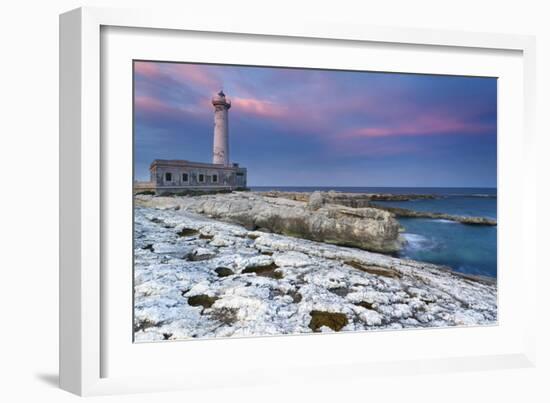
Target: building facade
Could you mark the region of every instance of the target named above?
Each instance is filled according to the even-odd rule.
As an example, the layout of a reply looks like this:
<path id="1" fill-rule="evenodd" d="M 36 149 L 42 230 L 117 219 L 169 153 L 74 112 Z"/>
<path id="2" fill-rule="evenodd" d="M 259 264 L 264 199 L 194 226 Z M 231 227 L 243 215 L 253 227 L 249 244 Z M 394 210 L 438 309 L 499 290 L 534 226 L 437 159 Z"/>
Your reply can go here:
<path id="1" fill-rule="evenodd" d="M 154 183 L 156 193 L 160 194 L 171 193 L 177 193 L 186 190 L 237 190 L 246 188 L 246 168 L 242 168 L 237 164 L 226 166 L 219 164 L 202 163 L 182 160 L 154 160 L 150 167 L 151 177 L 151 182 Z"/>
<path id="2" fill-rule="evenodd" d="M 214 127 L 212 163 L 196 162 L 184 160 L 167 160 L 157 159 L 152 162 L 150 168 L 150 182 L 134 182 L 134 193 L 151 192 L 158 194 L 176 194 L 199 190 L 209 191 L 232 190 L 242 190 L 247 188 L 247 170 L 236 163 L 231 163 L 229 157 L 229 138 L 228 111 L 232 103 L 227 99 L 224 93 L 221 91 L 211 100 L 215 110 L 214 115 Z"/>

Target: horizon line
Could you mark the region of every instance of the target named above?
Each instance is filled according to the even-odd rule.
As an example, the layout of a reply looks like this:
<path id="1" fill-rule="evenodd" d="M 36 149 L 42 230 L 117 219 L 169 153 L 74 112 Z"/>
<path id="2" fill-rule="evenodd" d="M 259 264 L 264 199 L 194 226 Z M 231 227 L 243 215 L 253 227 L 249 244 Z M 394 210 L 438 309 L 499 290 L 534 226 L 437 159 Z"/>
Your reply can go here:
<path id="1" fill-rule="evenodd" d="M 497 186 L 391 186 L 383 185 L 385 186 L 374 185 L 362 186 L 350 185 L 338 186 L 316 185 L 250 185 L 247 187 L 284 187 L 321 188 L 433 188 L 456 189 L 466 188 L 475 189 L 497 189 Z"/>

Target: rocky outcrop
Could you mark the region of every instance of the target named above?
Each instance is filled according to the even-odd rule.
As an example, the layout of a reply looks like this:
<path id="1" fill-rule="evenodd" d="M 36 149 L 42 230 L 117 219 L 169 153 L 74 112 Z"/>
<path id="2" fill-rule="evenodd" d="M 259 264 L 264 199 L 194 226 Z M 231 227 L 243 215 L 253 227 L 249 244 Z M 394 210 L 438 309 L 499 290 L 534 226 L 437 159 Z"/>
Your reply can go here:
<path id="1" fill-rule="evenodd" d="M 432 212 L 425 212 L 412 210 L 403 208 L 382 206 L 378 205 L 373 205 L 373 207 L 390 212 L 399 217 L 424 218 L 448 220 L 458 222 L 469 225 L 477 225 L 496 226 L 498 221 L 488 218 L 456 215 L 452 215 L 444 213 Z"/>
<path id="2" fill-rule="evenodd" d="M 426 199 L 435 199 L 436 195 L 422 194 L 405 194 L 401 195 L 389 194 L 349 193 L 331 191 L 327 192 L 316 191 L 312 193 L 300 192 L 283 192 L 273 191 L 259 194 L 272 198 L 284 198 L 286 199 L 307 202 L 310 208 L 314 210 L 319 208 L 324 205 L 331 204 L 344 206 L 352 208 L 364 208 L 369 207 L 384 210 L 390 212 L 398 217 L 422 218 L 441 219 L 458 222 L 469 225 L 484 225 L 493 226 L 497 225 L 497 221 L 493 219 L 482 217 L 462 216 L 436 212 L 425 212 L 396 207 L 384 206 L 373 203 L 383 201 L 406 201 Z M 472 197 L 494 197 L 489 195 L 472 195 Z"/>
<path id="3" fill-rule="evenodd" d="M 335 204 L 355 208 L 359 208 L 370 207 L 370 202 L 375 201 L 405 201 L 425 199 L 435 199 L 437 196 L 426 194 L 404 194 L 400 195 L 392 194 L 362 193 L 351 193 L 331 191 L 325 192 L 316 191 L 312 193 L 304 192 L 295 192 L 272 191 L 268 192 L 256 192 L 264 197 L 277 198 L 283 198 L 297 201 L 308 202 L 314 198 L 318 204 L 320 200 L 324 204 Z"/>
<path id="4" fill-rule="evenodd" d="M 384 252 L 394 252 L 400 249 L 401 243 L 399 239 L 399 224 L 392 214 L 379 209 L 369 208 L 355 208 L 325 203 L 323 199 L 315 201 L 309 205 L 305 202 L 283 198 L 276 198 L 256 193 L 237 192 L 230 194 L 223 194 L 195 197 L 162 197 L 136 196 L 136 205 L 155 207 L 170 207 L 202 214 L 207 216 L 242 225 L 251 230 L 258 230 L 344 246 L 352 246 L 371 251 Z"/>

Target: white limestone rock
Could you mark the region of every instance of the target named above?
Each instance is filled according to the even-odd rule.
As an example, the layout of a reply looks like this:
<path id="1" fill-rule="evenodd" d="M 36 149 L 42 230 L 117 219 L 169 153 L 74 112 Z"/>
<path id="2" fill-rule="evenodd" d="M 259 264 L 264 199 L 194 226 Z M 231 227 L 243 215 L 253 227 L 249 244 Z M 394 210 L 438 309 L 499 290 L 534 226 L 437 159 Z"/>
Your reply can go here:
<path id="1" fill-rule="evenodd" d="M 278 266 L 299 267 L 303 267 L 311 264 L 311 260 L 306 254 L 299 252 L 288 252 L 286 253 L 278 253 L 273 256 L 274 263 Z"/>
<path id="2" fill-rule="evenodd" d="M 241 226 L 213 220 L 184 209 L 137 207 L 135 213 L 135 340 L 140 341 L 311 333 L 312 310 L 344 315 L 348 323 L 338 331 L 347 331 L 425 327 L 485 325 L 497 323 L 497 285 L 469 280 L 434 265 L 396 258 L 381 254 L 264 232 L 250 232 Z M 365 272 L 347 263 L 352 261 L 366 267 L 385 268 L 392 271 Z M 261 267 L 278 272 L 278 277 L 259 272 L 242 273 L 244 269 Z M 183 228 L 193 229 L 208 237 L 193 236 L 182 237 L 177 234 Z M 221 278 L 215 270 L 221 266 L 230 269 L 232 273 Z M 189 305 L 192 297 L 204 300 L 203 305 Z M 324 324 L 318 331 L 335 331 Z M 398 273 L 393 277 L 388 277 L 388 273 Z M 302 202 L 287 200 L 289 204 Z"/>

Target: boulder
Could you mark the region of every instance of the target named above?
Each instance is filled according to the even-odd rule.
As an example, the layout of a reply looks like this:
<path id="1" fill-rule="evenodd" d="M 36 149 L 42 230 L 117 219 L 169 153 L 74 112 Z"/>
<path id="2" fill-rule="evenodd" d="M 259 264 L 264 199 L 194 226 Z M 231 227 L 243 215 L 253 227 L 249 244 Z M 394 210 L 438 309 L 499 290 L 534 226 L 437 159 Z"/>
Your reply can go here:
<path id="1" fill-rule="evenodd" d="M 324 201 L 323 196 L 320 191 L 314 191 L 309 198 L 308 202 L 308 206 L 310 210 L 317 210 L 323 206 L 324 205 Z"/>

